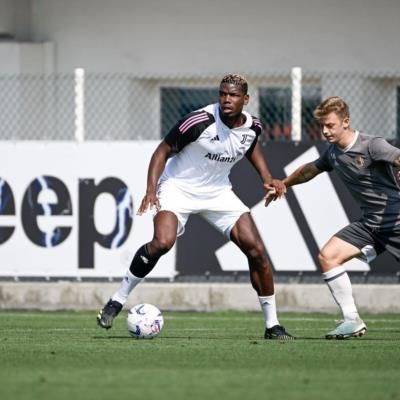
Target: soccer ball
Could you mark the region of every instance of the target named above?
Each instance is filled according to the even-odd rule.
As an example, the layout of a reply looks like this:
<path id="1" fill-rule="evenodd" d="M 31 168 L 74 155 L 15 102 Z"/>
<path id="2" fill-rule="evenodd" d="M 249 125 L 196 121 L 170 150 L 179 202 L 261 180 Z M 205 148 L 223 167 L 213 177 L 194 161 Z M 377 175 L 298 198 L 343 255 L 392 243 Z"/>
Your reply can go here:
<path id="1" fill-rule="evenodd" d="M 151 339 L 159 335 L 163 327 L 164 323 L 164 319 L 160 310 L 156 306 L 149 304 L 138 304 L 129 310 L 127 318 L 127 326 L 131 336 L 137 339 Z"/>

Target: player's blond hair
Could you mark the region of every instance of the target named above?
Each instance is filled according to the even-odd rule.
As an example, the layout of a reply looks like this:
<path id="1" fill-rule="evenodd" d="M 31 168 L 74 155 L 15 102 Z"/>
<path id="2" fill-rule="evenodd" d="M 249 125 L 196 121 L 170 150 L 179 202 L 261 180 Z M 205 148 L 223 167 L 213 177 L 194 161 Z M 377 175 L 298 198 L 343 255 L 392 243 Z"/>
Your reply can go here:
<path id="1" fill-rule="evenodd" d="M 230 73 L 230 74 L 225 75 L 222 79 L 220 83 L 221 85 L 226 83 L 227 84 L 231 84 L 235 85 L 240 86 L 243 93 L 247 94 L 248 89 L 248 85 L 247 81 L 242 75 Z"/>
<path id="2" fill-rule="evenodd" d="M 345 101 L 341 98 L 337 96 L 333 96 L 326 99 L 319 104 L 314 111 L 313 115 L 316 120 L 320 120 L 325 117 L 333 111 L 338 117 L 342 119 L 350 117 L 349 107 Z"/>

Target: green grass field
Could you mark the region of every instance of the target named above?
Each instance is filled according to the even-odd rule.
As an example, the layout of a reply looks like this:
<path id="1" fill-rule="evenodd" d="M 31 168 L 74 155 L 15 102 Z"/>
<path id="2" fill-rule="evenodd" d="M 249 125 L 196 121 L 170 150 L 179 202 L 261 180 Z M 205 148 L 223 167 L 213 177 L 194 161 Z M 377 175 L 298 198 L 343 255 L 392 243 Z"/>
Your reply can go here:
<path id="1" fill-rule="evenodd" d="M 336 316 L 316 314 L 280 314 L 280 321 L 289 331 L 301 338 L 293 342 L 263 341 L 263 319 L 261 314 L 232 312 L 216 313 L 186 313 L 164 312 L 165 324 L 162 334 L 154 340 L 137 340 L 130 338 L 125 326 L 126 311 L 116 320 L 114 328 L 105 332 L 95 325 L 95 312 L 14 312 L 2 311 L 0 315 L 0 400 L 31 399 L 51 400 L 106 399 L 220 399 L 356 399 L 400 399 L 400 315 L 363 315 L 370 331 L 363 338 L 340 341 L 327 341 L 322 338 L 325 332 L 333 327 Z"/>

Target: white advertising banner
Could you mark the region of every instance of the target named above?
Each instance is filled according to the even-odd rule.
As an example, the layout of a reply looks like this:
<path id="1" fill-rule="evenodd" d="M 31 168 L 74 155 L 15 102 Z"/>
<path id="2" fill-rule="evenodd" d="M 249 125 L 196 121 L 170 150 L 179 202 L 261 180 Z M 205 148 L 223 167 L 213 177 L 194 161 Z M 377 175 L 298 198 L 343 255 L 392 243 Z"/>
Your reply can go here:
<path id="1" fill-rule="evenodd" d="M 153 211 L 141 216 L 135 215 L 146 189 L 147 169 L 150 158 L 159 141 L 140 142 L 88 142 L 84 143 L 64 142 L 0 142 L 0 277 L 100 277 L 107 278 L 123 276 L 127 269 L 137 248 L 151 239 L 153 232 Z M 149 276 L 155 278 L 173 278 L 175 274 L 175 247 L 162 258 Z"/>

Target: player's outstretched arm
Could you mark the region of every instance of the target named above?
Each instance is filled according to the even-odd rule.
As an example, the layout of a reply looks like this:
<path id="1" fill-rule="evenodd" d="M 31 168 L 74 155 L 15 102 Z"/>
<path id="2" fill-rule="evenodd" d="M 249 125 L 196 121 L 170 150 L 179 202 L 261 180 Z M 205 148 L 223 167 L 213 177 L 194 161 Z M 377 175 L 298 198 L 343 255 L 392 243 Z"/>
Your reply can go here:
<path id="1" fill-rule="evenodd" d="M 308 163 L 301 166 L 291 174 L 282 181 L 286 187 L 295 186 L 293 185 L 304 183 L 312 179 L 323 171 L 318 169 L 313 162 L 312 163 Z M 271 201 L 275 201 L 279 197 L 275 190 L 270 190 L 265 197 L 265 206 L 267 206 Z"/>
<path id="2" fill-rule="evenodd" d="M 297 169 L 291 174 L 283 180 L 283 181 L 287 187 L 293 186 L 299 184 L 304 183 L 312 179 L 323 171 L 319 170 L 315 165 L 314 162 L 310 162 L 301 166 Z"/>
<path id="3" fill-rule="evenodd" d="M 147 186 L 146 193 L 142 200 L 141 204 L 137 212 L 138 215 L 142 215 L 144 213 L 150 208 L 156 207 L 157 211 L 160 209 L 160 204 L 156 194 L 158 181 L 165 167 L 166 163 L 168 159 L 173 153 L 171 146 L 164 141 L 162 141 L 154 152 L 151 158 L 148 170 L 147 181 Z"/>

